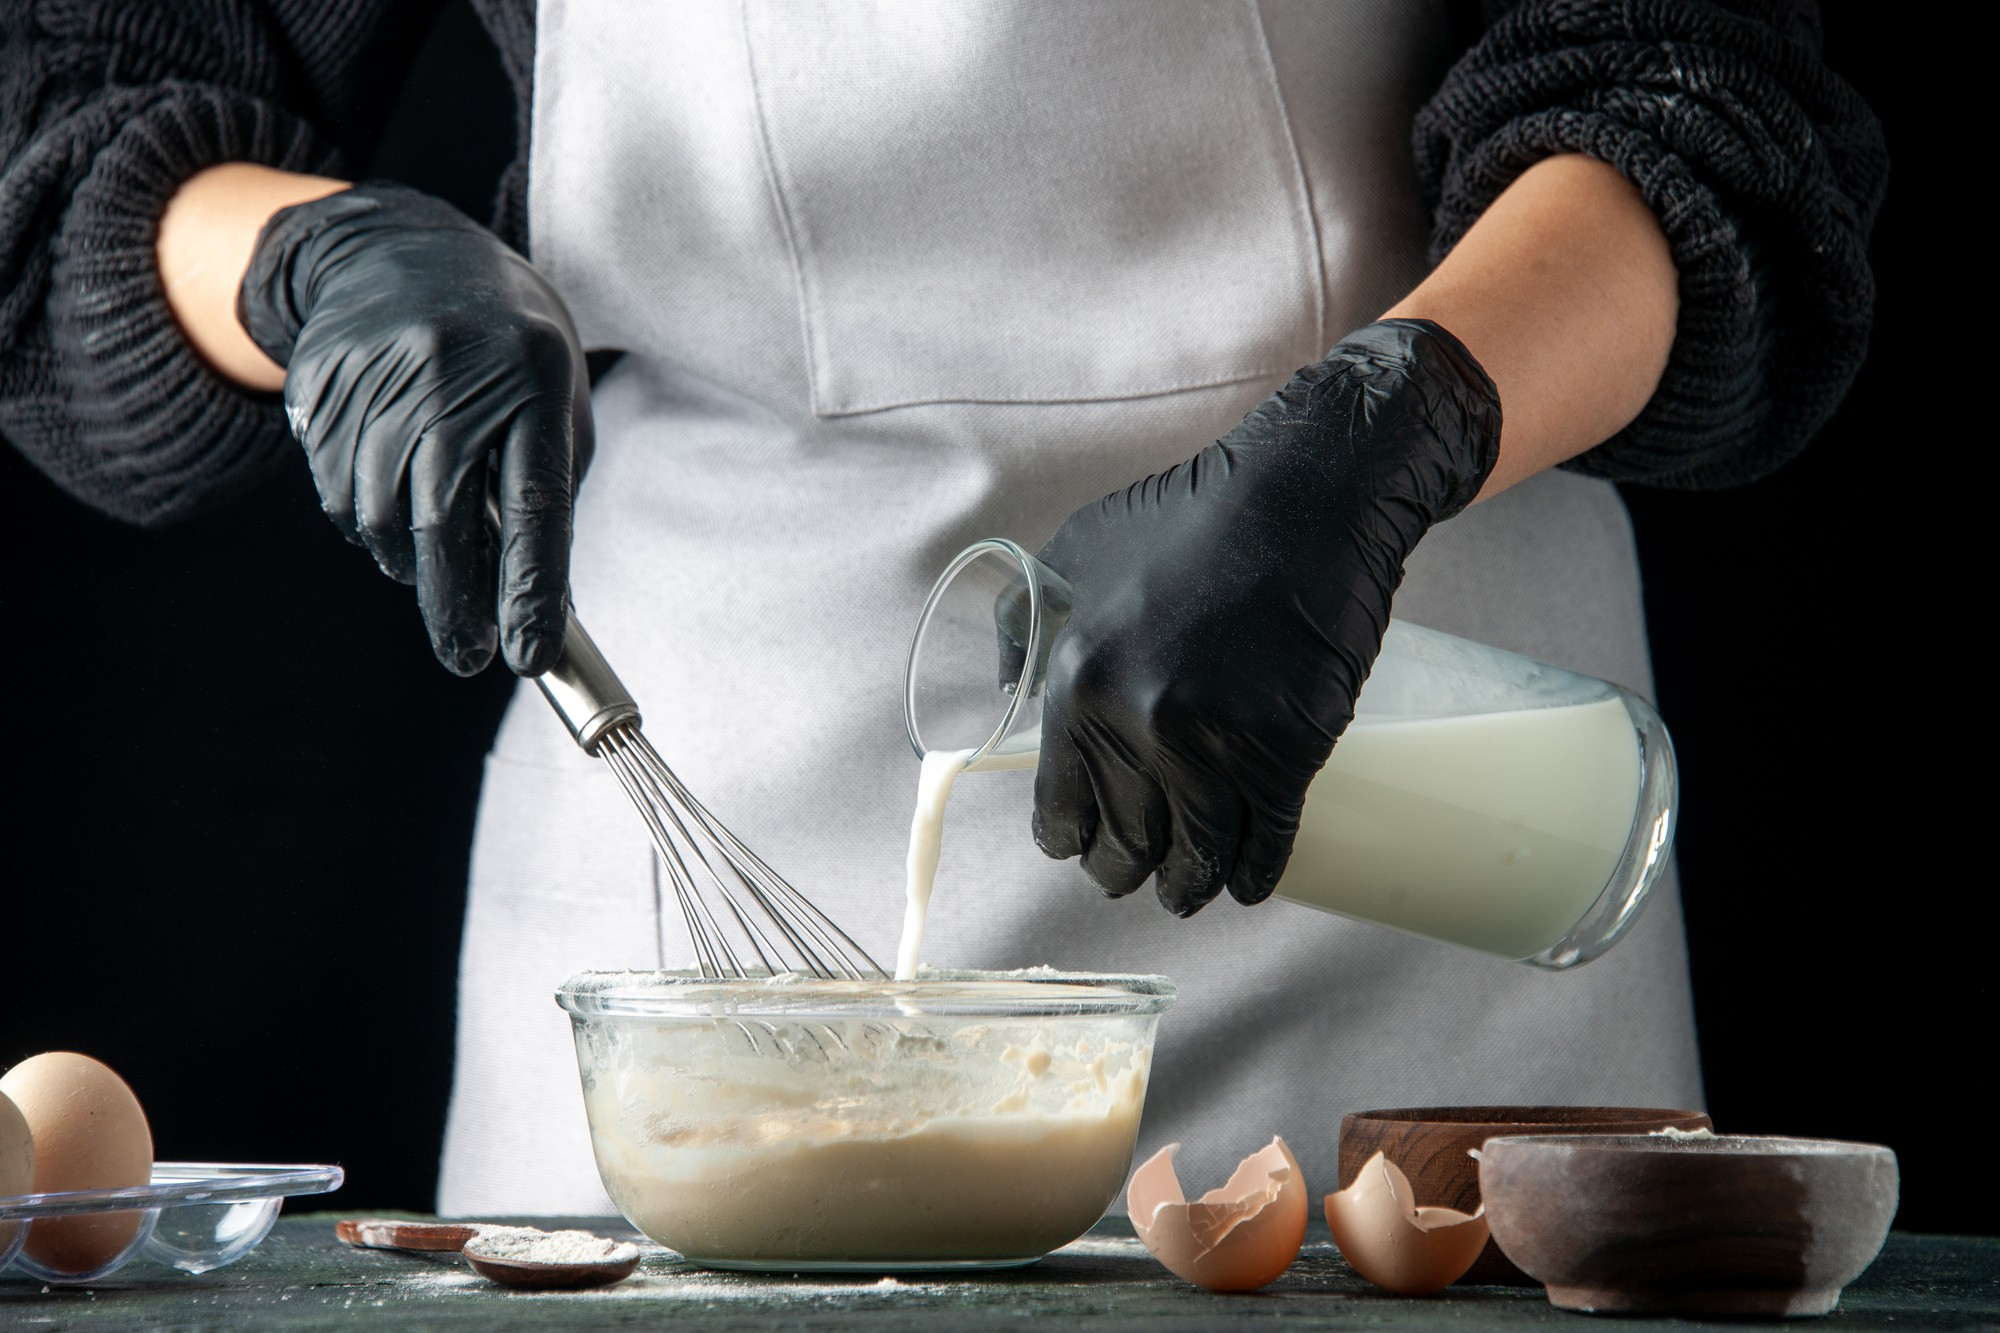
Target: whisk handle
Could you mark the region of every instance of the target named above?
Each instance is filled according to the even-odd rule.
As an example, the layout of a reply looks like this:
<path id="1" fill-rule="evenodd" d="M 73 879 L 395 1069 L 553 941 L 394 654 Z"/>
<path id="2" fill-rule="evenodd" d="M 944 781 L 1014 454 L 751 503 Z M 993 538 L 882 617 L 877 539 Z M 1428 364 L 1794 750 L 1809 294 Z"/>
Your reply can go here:
<path id="1" fill-rule="evenodd" d="M 551 668 L 534 680 L 583 751 L 594 754 L 599 741 L 608 730 L 625 723 L 637 728 L 641 721 L 639 707 L 581 623 L 573 608 L 567 609 L 562 650 Z M 497 500 L 489 493 L 486 505 L 488 526 L 497 538 L 503 526 Z"/>
<path id="2" fill-rule="evenodd" d="M 564 642 L 560 655 L 548 671 L 535 679 L 539 688 L 584 751 L 594 754 L 598 742 L 609 729 L 625 724 L 637 728 L 642 720 L 637 704 L 582 625 L 573 608 L 567 612 Z"/>

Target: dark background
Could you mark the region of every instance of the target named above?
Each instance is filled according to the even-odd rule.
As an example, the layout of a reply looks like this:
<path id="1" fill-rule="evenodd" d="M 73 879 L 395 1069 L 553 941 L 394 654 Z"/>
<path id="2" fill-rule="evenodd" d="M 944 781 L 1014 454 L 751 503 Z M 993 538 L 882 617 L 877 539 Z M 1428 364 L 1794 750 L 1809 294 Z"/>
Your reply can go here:
<path id="1" fill-rule="evenodd" d="M 454 965 L 479 764 L 510 688 L 501 672 L 459 682 L 432 664 L 412 598 L 320 519 L 304 467 L 199 523 L 154 534 L 119 526 L 67 499 L 9 450 L 0 449 L 0 613 L 5 619 L 6 886 L 0 944 L 0 1068 L 43 1048 L 79 1048 L 119 1068 L 146 1102 L 162 1157 L 344 1163 L 343 1210 L 429 1207 L 451 1068 Z M 1961 285 L 1923 225 L 1947 210 L 1948 171 L 1929 171 L 1936 88 L 1952 80 L 1933 58 L 1915 81 L 1873 6 L 1829 15 L 1829 56 L 1884 116 L 1896 167 L 1873 249 L 1881 291 L 1874 354 L 1836 422 L 1802 459 L 1752 488 L 1700 495 L 1627 490 L 1642 552 L 1661 706 L 1679 746 L 1685 796 L 1679 842 L 1710 1109 L 1720 1127 L 1887 1142 L 1903 1160 L 1903 1228 L 1991 1232 L 1997 1227 L 1938 1112 L 1970 1104 L 1970 1070 L 1992 1063 L 1994 990 L 1977 921 L 1991 882 L 1973 844 L 1976 749 L 1945 746 L 1959 709 L 1972 747 L 1986 742 L 1980 680 L 1954 669 L 1970 608 L 1949 604 L 1959 556 L 1946 542 L 1986 483 L 1973 470 L 1991 435 L 1954 437 L 1944 388 L 1963 376 L 1949 327 L 1917 309 L 1920 298 Z M 457 0 L 432 32 L 370 173 L 406 179 L 485 217 L 493 179 L 511 151 L 509 102 L 489 45 Z"/>

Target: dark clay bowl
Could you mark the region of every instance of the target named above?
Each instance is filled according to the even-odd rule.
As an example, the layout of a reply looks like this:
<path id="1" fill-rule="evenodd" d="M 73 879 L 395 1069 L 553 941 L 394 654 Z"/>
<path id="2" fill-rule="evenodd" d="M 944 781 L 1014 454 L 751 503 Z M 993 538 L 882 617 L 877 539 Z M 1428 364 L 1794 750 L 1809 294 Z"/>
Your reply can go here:
<path id="1" fill-rule="evenodd" d="M 1723 1317 L 1820 1316 L 1833 1310 L 1843 1286 L 1861 1273 L 1881 1248 L 1896 1208 L 1899 1176 L 1894 1153 L 1884 1146 L 1824 1140 L 1735 1136 L 1674 1141 L 1644 1136 L 1582 1137 L 1564 1135 L 1491 1139 L 1483 1149 L 1479 1175 L 1492 1237 L 1516 1264 L 1546 1285 L 1550 1302 L 1561 1308 L 1596 1313 Z"/>
<path id="2" fill-rule="evenodd" d="M 1635 1134 L 1666 1128 L 1689 1130 L 1713 1128 L 1708 1115 L 1695 1111 L 1648 1108 L 1541 1105 L 1537 1106 L 1455 1106 L 1388 1109 L 1349 1114 L 1342 1121 L 1338 1154 L 1339 1188 L 1350 1186 L 1369 1157 L 1379 1150 L 1409 1178 L 1417 1204 L 1445 1206 L 1470 1213 L 1481 1203 L 1478 1162 L 1469 1153 L 1497 1135 L 1578 1134 Z M 1537 1285 L 1490 1241 L 1459 1283 Z"/>

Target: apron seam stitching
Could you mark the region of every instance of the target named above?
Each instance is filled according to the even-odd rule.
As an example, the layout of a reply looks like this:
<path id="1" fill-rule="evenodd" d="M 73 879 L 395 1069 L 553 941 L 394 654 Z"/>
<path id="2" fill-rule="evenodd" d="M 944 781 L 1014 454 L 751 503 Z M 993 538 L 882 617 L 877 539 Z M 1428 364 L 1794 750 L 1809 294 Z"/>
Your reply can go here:
<path id="1" fill-rule="evenodd" d="M 1084 403 L 1113 403 L 1160 397 L 1264 380 L 1291 373 L 1290 368 L 1266 366 L 1233 373 L 1221 378 L 1182 381 L 1124 389 L 1115 393 L 1037 398 L 1015 397 L 916 397 L 860 406 L 818 410 L 816 414 L 822 417 L 858 416 L 913 407 L 955 404 L 982 404 L 1008 406 L 1050 406 Z"/>
<path id="2" fill-rule="evenodd" d="M 827 362 L 827 351 L 820 346 L 821 333 L 816 322 L 805 245 L 799 233 L 802 222 L 796 219 L 784 186 L 776 142 L 771 130 L 751 32 L 750 0 L 741 0 L 739 6 L 741 39 L 764 174 L 792 266 L 798 315 L 807 363 L 807 387 L 814 415 L 823 415 L 820 379 Z"/>
<path id="3" fill-rule="evenodd" d="M 1293 197 L 1295 215 L 1302 213 L 1310 260 L 1307 266 L 1311 274 L 1317 336 L 1315 355 L 1323 355 L 1329 344 L 1327 284 L 1326 264 L 1318 212 L 1314 206 L 1311 182 L 1292 125 L 1292 119 L 1270 47 L 1270 37 L 1264 16 L 1262 0 L 1247 0 L 1258 34 L 1263 71 L 1275 105 L 1294 176 Z"/>

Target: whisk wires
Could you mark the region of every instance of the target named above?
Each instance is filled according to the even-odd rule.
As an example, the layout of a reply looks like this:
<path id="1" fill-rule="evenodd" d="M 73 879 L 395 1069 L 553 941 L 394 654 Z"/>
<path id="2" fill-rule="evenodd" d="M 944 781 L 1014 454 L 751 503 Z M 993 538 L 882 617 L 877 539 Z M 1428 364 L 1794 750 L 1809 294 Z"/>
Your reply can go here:
<path id="1" fill-rule="evenodd" d="M 640 815 L 670 879 L 702 974 L 719 978 L 799 972 L 822 978 L 881 979 L 887 974 L 857 943 L 710 813 L 673 772 L 635 724 L 612 725 L 598 737 L 593 751 L 606 761 Z M 722 905 L 721 916 L 711 907 L 711 897 Z M 726 927 L 724 917 L 736 925 L 733 932 Z"/>

